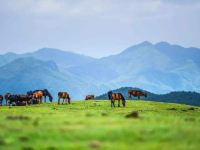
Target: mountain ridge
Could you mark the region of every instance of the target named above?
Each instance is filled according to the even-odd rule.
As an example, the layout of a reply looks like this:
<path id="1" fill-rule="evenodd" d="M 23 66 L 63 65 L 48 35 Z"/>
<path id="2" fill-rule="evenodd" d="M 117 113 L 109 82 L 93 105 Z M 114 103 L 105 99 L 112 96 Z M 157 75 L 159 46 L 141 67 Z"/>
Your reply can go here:
<path id="1" fill-rule="evenodd" d="M 18 54 L 9 53 L 5 55 L 0 55 L 0 65 L 1 73 L 0 77 L 6 78 L 5 74 L 8 70 L 8 64 L 11 63 L 15 67 L 15 60 L 25 58 L 34 58 L 33 64 L 28 61 L 31 66 L 38 61 L 45 66 L 48 63 L 55 67 L 47 76 L 53 80 L 48 82 L 50 83 L 49 87 L 53 88 L 54 84 L 57 82 L 62 85 L 62 88 L 56 87 L 58 89 L 64 89 L 68 90 L 72 93 L 77 93 L 74 98 L 81 99 L 88 93 L 98 95 L 112 89 L 119 88 L 124 86 L 137 87 L 156 93 L 167 93 L 173 91 L 178 91 L 183 90 L 190 91 L 199 91 L 200 87 L 200 49 L 196 48 L 186 48 L 165 42 L 161 42 L 154 44 L 146 41 L 127 48 L 119 54 L 109 56 L 97 59 L 82 55 L 55 49 L 43 48 L 35 52 L 22 54 L 18 55 Z M 42 82 L 48 83 L 46 80 L 44 74 Z M 58 79 L 55 80 L 51 78 L 56 74 Z M 35 78 L 37 78 L 37 74 L 33 72 L 26 71 L 35 74 Z M 29 76 L 27 75 L 25 80 L 29 81 Z M 13 84 L 19 80 L 16 78 Z M 28 64 L 25 70 L 29 68 Z M 12 75 L 21 78 L 14 74 Z M 66 86 L 63 85 L 66 81 Z"/>

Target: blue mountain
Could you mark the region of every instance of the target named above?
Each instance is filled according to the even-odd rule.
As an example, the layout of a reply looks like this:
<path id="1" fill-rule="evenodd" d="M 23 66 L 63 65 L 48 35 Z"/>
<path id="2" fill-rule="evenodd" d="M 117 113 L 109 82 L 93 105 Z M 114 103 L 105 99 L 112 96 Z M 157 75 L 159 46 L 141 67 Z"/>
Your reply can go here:
<path id="1" fill-rule="evenodd" d="M 70 52 L 66 52 L 58 49 L 44 48 L 31 53 L 21 54 L 8 53 L 4 55 L 0 55 L 0 93 L 9 92 L 24 92 L 31 89 L 44 88 L 48 88 L 56 95 L 57 91 L 62 90 L 68 91 L 77 99 L 84 98 L 84 95 L 89 94 L 93 94 L 98 95 L 112 89 L 123 87 L 137 87 L 156 93 L 165 93 L 173 91 L 199 91 L 200 87 L 200 49 L 192 47 L 191 48 L 187 48 L 177 45 L 173 45 L 166 42 L 162 42 L 155 44 L 146 41 L 139 44 L 129 47 L 118 54 L 98 59 Z"/>
<path id="2" fill-rule="evenodd" d="M 88 80 L 96 83 L 100 87 L 109 89 L 118 88 L 123 86 L 138 87 L 151 91 L 158 93 L 164 93 L 172 91 L 185 90 L 199 91 L 200 87 L 200 49 L 194 48 L 185 48 L 180 46 L 174 45 L 170 45 L 169 43 L 163 42 L 155 44 L 145 41 L 145 42 L 130 47 L 126 49 L 119 54 L 99 59 L 94 61 L 87 65 L 82 65 L 82 66 L 70 68 L 71 72 L 77 75 L 79 75 L 83 78 L 87 77 Z"/>
<path id="3" fill-rule="evenodd" d="M 19 58 L 1 67 L 0 68 L 1 72 L 0 77 L 0 92 L 1 94 L 9 92 L 14 93 L 26 93 L 27 91 L 39 89 L 43 89 L 47 88 L 53 95 L 56 100 L 57 98 L 57 92 L 60 91 L 68 91 L 72 96 L 72 98 L 75 98 L 83 96 L 83 94 L 81 91 L 85 92 L 83 91 L 85 90 L 79 90 L 84 86 L 84 82 L 81 81 L 76 78 L 69 73 L 61 73 L 55 62 L 51 61 L 43 61 L 36 59 L 32 57 L 28 57 L 24 58 Z"/>

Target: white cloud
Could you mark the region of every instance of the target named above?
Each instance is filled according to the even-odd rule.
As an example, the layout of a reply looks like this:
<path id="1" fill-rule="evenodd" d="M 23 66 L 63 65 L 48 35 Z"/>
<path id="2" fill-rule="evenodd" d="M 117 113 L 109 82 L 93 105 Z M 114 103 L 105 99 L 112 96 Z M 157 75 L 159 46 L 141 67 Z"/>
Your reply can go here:
<path id="1" fill-rule="evenodd" d="M 15 49 L 15 45 L 19 47 L 26 45 L 27 49 L 33 45 L 39 47 L 46 46 L 67 49 L 79 49 L 87 51 L 95 49 L 99 50 L 106 49 L 120 50 L 132 44 L 145 40 L 149 40 L 153 42 L 163 40 L 171 41 L 180 44 L 176 41 L 181 41 L 186 44 L 195 46 L 195 43 L 199 44 L 200 35 L 200 31 L 198 26 L 200 22 L 200 3 L 195 0 L 0 0 L 0 19 L 2 20 L 0 26 L 0 34 L 5 36 L 0 38 L 3 44 L 0 47 L 12 47 L 9 49 Z M 12 44 L 9 44 L 11 40 L 12 38 Z"/>

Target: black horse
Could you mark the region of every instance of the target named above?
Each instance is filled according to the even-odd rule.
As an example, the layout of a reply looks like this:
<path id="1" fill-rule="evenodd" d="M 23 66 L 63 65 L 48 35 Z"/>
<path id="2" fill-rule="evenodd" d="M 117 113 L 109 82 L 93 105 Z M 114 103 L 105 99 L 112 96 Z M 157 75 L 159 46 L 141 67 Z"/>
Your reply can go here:
<path id="1" fill-rule="evenodd" d="M 120 101 L 122 101 L 122 104 L 124 108 L 126 104 L 126 101 L 124 97 L 121 93 L 114 93 L 111 91 L 109 91 L 108 93 L 108 97 L 110 101 L 111 99 L 111 107 L 115 107 L 115 100 L 119 101 L 118 102 L 118 107 L 120 107 Z"/>
<path id="2" fill-rule="evenodd" d="M 30 91 L 26 92 L 28 93 L 26 94 L 31 96 L 32 95 L 36 92 L 41 91 L 43 94 L 44 98 L 44 102 L 46 102 L 46 97 L 49 97 L 49 101 L 52 102 L 53 100 L 53 98 L 50 92 L 46 89 L 42 90 L 40 90 Z M 33 101 L 34 101 L 34 100 L 33 99 Z"/>
<path id="3" fill-rule="evenodd" d="M 11 105 L 20 106 L 28 105 L 32 104 L 32 97 L 28 96 L 30 95 L 18 94 L 14 94 L 12 95 L 8 95 L 7 100 L 8 98 L 9 104 L 8 102 L 9 106 Z"/>

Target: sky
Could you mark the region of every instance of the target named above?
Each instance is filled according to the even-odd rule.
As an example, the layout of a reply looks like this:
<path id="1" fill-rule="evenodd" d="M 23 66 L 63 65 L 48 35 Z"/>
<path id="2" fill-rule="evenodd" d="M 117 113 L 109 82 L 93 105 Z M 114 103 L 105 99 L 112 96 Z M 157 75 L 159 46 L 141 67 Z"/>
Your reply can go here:
<path id="1" fill-rule="evenodd" d="M 0 0 L 0 55 L 9 52 L 21 53 L 34 51 L 44 47 L 56 48 L 95 57 L 102 57 L 118 53 L 128 47 L 144 41 L 149 41 L 153 43 L 156 43 L 160 41 L 166 41 L 173 44 L 178 44 L 187 47 L 200 47 L 200 0 Z"/>

